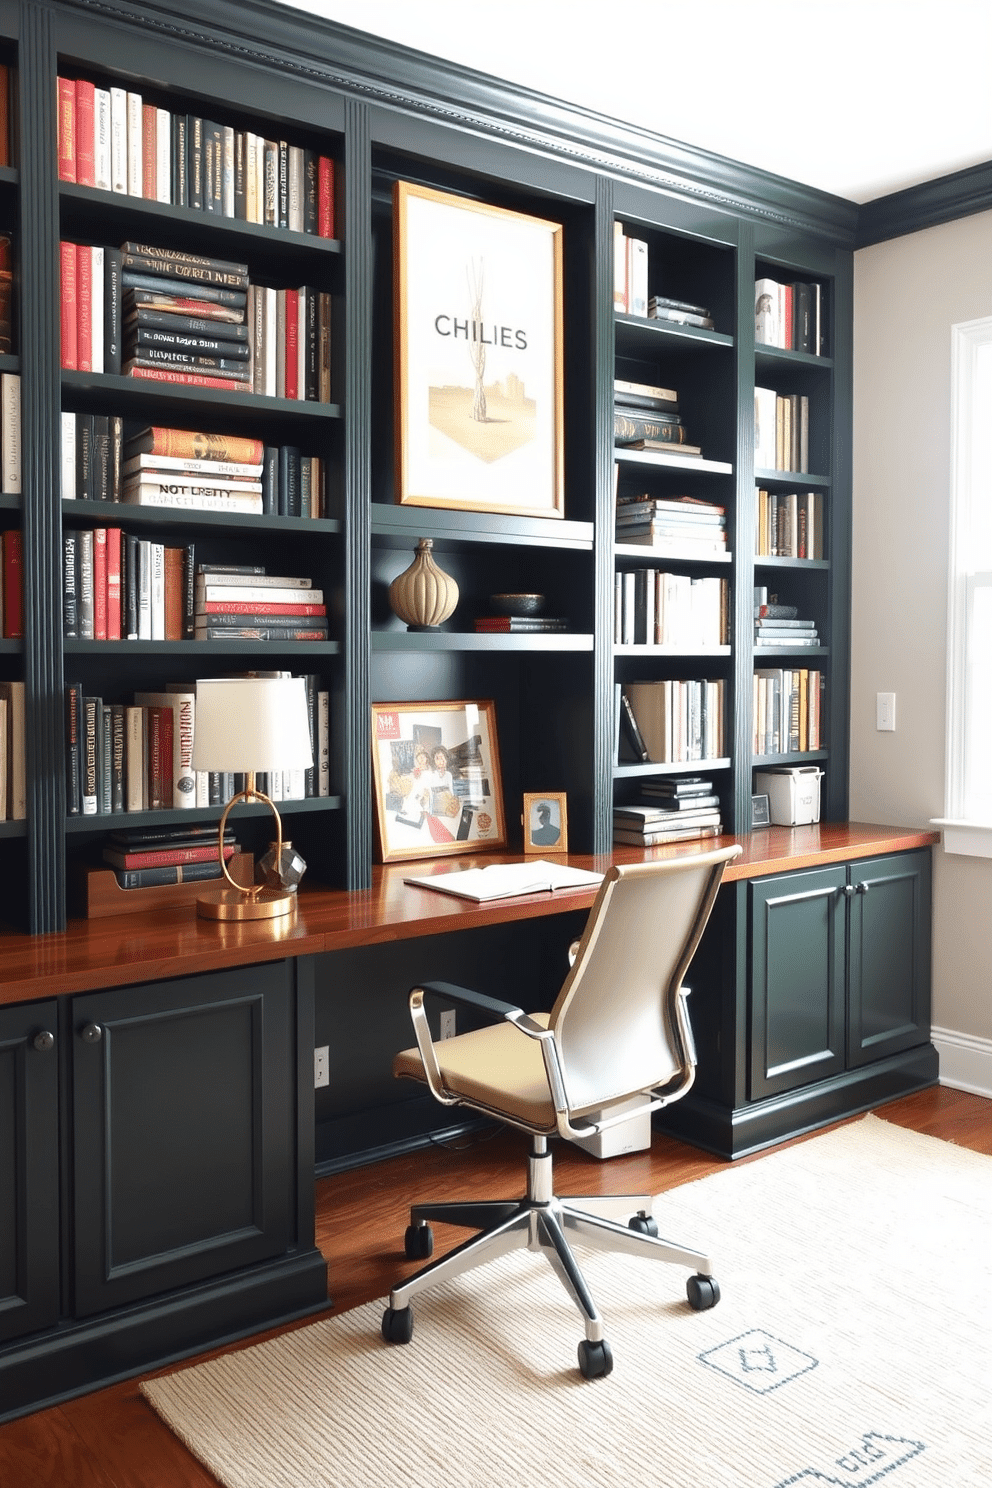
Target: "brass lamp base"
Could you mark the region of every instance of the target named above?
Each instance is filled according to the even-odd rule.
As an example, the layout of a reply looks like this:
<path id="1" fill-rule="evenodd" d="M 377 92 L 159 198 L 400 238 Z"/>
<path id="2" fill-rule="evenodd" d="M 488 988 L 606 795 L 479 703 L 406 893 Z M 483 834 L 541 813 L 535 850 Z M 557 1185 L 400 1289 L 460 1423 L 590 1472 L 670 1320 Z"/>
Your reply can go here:
<path id="1" fill-rule="evenodd" d="M 296 913 L 297 894 L 287 890 L 264 887 L 256 891 L 227 888 L 217 889 L 203 893 L 197 898 L 197 912 L 199 916 L 214 920 L 239 921 L 272 919 Z"/>

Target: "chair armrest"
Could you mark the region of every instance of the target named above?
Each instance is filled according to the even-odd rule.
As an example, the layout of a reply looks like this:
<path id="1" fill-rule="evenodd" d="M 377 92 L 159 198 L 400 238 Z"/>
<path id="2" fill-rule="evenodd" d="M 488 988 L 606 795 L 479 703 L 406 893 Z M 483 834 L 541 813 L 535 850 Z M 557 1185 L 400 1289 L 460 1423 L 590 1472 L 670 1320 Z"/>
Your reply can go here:
<path id="1" fill-rule="evenodd" d="M 506 1019 L 512 1015 L 523 1016 L 522 1009 L 515 1005 L 504 1002 L 469 988 L 440 981 L 421 983 L 418 990 L 425 994 L 435 995 L 443 999 L 469 1007 L 488 1014 L 495 1019 Z"/>

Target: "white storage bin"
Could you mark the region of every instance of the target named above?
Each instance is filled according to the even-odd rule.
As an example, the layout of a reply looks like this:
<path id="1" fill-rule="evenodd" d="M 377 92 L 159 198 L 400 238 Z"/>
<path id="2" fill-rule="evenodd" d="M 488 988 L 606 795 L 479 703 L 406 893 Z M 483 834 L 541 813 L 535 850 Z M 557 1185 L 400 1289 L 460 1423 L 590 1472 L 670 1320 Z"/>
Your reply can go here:
<path id="1" fill-rule="evenodd" d="M 778 825 L 799 825 L 820 822 L 820 782 L 824 772 L 818 766 L 785 766 L 755 774 L 755 793 L 768 795 L 771 823 Z"/>
<path id="2" fill-rule="evenodd" d="M 631 1118 L 588 1137 L 572 1139 L 575 1144 L 600 1159 L 648 1149 L 651 1145 L 651 1118 L 650 1103 L 646 1097 L 637 1096 L 612 1108 L 609 1114 L 614 1115 L 626 1109 L 630 1110 Z M 593 1111 L 588 1119 L 595 1120 L 603 1113 Z"/>

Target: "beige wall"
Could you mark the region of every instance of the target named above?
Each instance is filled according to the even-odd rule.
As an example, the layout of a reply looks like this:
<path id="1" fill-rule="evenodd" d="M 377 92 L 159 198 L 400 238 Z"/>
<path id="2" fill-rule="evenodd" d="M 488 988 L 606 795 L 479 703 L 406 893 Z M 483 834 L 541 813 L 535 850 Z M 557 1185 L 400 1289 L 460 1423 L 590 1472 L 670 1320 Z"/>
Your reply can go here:
<path id="1" fill-rule="evenodd" d="M 853 819 L 921 826 L 944 812 L 946 605 L 950 439 L 950 326 L 992 314 L 992 211 L 861 250 L 855 256 L 855 316 L 851 779 L 850 815 Z M 979 1042 L 992 1039 L 992 860 L 949 855 L 935 849 L 934 960 L 934 1026 Z M 876 692 L 889 690 L 897 694 L 895 733 L 878 733 L 875 727 Z"/>

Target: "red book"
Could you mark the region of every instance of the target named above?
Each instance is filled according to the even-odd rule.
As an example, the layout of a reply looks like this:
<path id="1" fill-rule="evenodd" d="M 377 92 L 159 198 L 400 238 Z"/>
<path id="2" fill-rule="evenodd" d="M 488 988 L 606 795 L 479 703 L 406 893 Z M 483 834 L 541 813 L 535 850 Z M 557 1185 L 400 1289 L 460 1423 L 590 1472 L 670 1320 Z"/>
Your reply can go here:
<path id="1" fill-rule="evenodd" d="M 122 639 L 121 571 L 122 529 L 116 527 L 106 529 L 106 574 L 107 594 L 106 617 L 106 632 L 108 640 L 118 640 Z"/>
<path id="2" fill-rule="evenodd" d="M 150 200 L 157 200 L 157 110 L 153 105 L 142 104 L 142 198 Z"/>
<path id="3" fill-rule="evenodd" d="M 119 868 L 141 868 L 161 866 L 175 866 L 181 864 L 212 861 L 218 858 L 218 844 L 215 833 L 209 842 L 201 847 L 172 848 L 134 851 L 119 851 L 113 848 L 105 848 L 102 855 L 104 860 Z M 236 844 L 225 842 L 224 855 L 228 861 L 237 849 Z"/>
<path id="4" fill-rule="evenodd" d="M 285 297 L 285 398 L 295 400 L 299 396 L 298 373 L 299 349 L 299 314 L 300 292 L 294 289 L 286 289 Z"/>
<path id="5" fill-rule="evenodd" d="M 95 186 L 95 135 L 94 84 L 78 78 L 75 83 L 76 183 L 91 186 Z"/>
<path id="6" fill-rule="evenodd" d="M 107 530 L 103 528 L 95 528 L 93 535 L 94 640 L 104 640 L 108 639 L 107 626 Z"/>
<path id="7" fill-rule="evenodd" d="M 124 370 L 127 375 L 133 378 L 163 382 L 186 386 L 205 387 L 237 391 L 251 391 L 250 384 L 221 377 L 214 377 L 195 373 L 177 372 L 159 368 L 144 368 L 126 364 Z"/>
<path id="8" fill-rule="evenodd" d="M 23 639 L 23 557 L 21 532 L 19 528 L 7 529 L 3 534 L 3 636 L 8 639 Z"/>
<path id="9" fill-rule="evenodd" d="M 77 301 L 78 296 L 76 244 L 62 240 L 60 244 L 61 270 L 61 365 L 65 370 L 78 370 Z"/>
<path id="10" fill-rule="evenodd" d="M 164 639 L 169 640 L 182 640 L 184 624 L 184 579 L 185 549 L 166 547 L 164 554 Z"/>
<path id="11" fill-rule="evenodd" d="M 239 615 L 280 615 L 310 617 L 327 615 L 326 604 L 288 603 L 272 603 L 248 601 L 206 601 L 196 605 L 196 615 L 224 614 Z"/>
<path id="12" fill-rule="evenodd" d="M 0 166 L 10 166 L 10 100 L 9 71 L 6 64 L 0 64 Z"/>
<path id="13" fill-rule="evenodd" d="M 173 802 L 173 709 L 168 706 L 149 706 L 147 711 L 148 763 L 148 809 L 171 809 Z M 149 866 L 141 863 L 128 863 L 119 866 Z"/>
<path id="14" fill-rule="evenodd" d="M 334 162 L 330 157 L 320 156 L 318 163 L 318 235 L 325 238 L 335 237 L 334 224 Z"/>
<path id="15" fill-rule="evenodd" d="M 58 172 L 60 180 L 76 182 L 76 96 L 74 80 L 58 77 Z"/>
<path id="16" fill-rule="evenodd" d="M 794 305 L 793 285 L 785 285 L 783 297 L 784 306 L 783 311 L 783 344 L 785 349 L 794 349 L 793 321 Z"/>
<path id="17" fill-rule="evenodd" d="M 89 246 L 77 245 L 76 254 L 77 355 L 77 363 L 79 371 L 92 371 L 92 252 Z"/>

